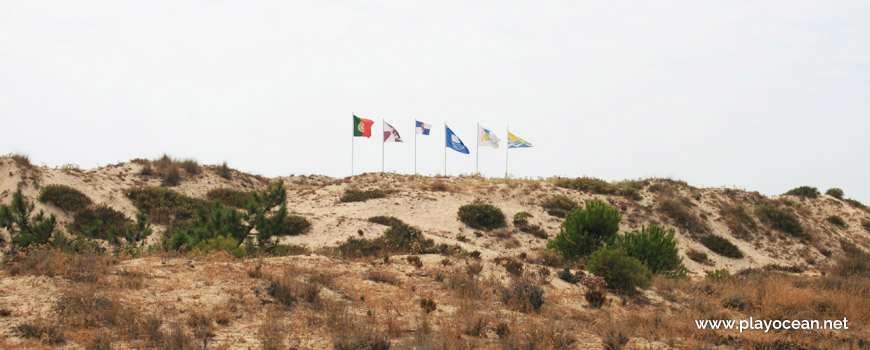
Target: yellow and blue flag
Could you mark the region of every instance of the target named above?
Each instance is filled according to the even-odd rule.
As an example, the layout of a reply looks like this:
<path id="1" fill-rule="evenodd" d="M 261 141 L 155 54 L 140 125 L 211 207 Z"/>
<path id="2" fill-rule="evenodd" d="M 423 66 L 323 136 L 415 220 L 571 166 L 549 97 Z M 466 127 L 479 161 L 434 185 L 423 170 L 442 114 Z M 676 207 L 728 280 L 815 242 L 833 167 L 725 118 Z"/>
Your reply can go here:
<path id="1" fill-rule="evenodd" d="M 509 132 L 508 133 L 508 148 L 529 148 L 534 146 L 530 143 L 524 140 Z"/>

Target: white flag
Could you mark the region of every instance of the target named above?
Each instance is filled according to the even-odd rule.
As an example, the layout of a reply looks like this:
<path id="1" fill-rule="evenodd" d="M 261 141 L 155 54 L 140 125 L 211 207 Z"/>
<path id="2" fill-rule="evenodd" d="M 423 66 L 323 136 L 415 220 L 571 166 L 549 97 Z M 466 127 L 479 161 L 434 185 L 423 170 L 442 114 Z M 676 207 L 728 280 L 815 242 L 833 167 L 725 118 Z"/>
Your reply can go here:
<path id="1" fill-rule="evenodd" d="M 383 142 L 403 142 L 398 132 L 389 124 L 385 122 L 384 123 L 384 137 Z"/>
<path id="2" fill-rule="evenodd" d="M 482 126 L 478 125 L 478 146 L 487 146 L 498 149 L 499 144 L 500 140 L 494 133 L 487 129 Z"/>

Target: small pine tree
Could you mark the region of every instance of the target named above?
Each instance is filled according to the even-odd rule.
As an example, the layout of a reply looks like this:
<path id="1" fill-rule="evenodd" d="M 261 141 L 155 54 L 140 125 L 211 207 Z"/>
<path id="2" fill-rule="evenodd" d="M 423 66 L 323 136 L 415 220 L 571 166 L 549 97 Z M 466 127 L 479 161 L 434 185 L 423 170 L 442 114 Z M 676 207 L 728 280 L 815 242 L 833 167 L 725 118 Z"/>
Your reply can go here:
<path id="1" fill-rule="evenodd" d="M 34 208 L 34 204 L 25 199 L 20 188 L 14 194 L 11 204 L 0 206 L 0 227 L 5 228 L 10 235 L 13 244 L 20 248 L 24 248 L 49 243 L 56 226 L 56 218 L 53 214 L 46 218 L 44 211 L 40 210 L 35 216 L 31 218 Z"/>
<path id="2" fill-rule="evenodd" d="M 667 229 L 653 225 L 654 226 L 644 227 L 638 232 L 631 232 L 626 234 L 618 239 L 618 245 L 624 249 L 629 256 L 636 258 L 645 264 L 650 270 L 654 274 L 661 272 L 679 270 L 682 266 L 682 259 L 679 255 L 673 229 Z"/>
<path id="3" fill-rule="evenodd" d="M 621 215 L 617 209 L 601 201 L 589 201 L 584 208 L 577 208 L 567 214 L 560 233 L 553 239 L 548 242 L 547 247 L 556 250 L 569 260 L 576 260 L 590 254 L 606 243 L 610 243 L 618 232 Z"/>

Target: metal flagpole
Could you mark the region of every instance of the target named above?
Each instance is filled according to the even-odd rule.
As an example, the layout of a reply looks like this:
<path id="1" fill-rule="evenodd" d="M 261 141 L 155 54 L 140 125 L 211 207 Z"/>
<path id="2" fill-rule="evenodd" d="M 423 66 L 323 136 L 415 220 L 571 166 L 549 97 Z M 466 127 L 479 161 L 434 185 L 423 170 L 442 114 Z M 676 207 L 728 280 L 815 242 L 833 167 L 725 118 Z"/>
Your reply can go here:
<path id="1" fill-rule="evenodd" d="M 384 171 L 384 152 L 385 138 L 382 136 L 384 136 L 385 128 L 384 120 L 382 118 L 382 135 L 381 133 L 382 139 L 382 170 L 381 172 L 383 175 Z"/>
<path id="2" fill-rule="evenodd" d="M 506 129 L 506 137 L 508 138 L 506 148 L 506 164 L 505 179 L 509 178 L 508 177 L 508 158 L 510 146 L 510 139 L 509 134 L 510 136 L 509 130 L 509 126 L 507 126 Z"/>
<path id="3" fill-rule="evenodd" d="M 354 175 L 353 166 L 354 151 L 354 147 L 355 133 L 352 132 L 352 141 L 351 146 L 352 144 L 351 163 L 351 177 Z M 356 116 L 355 115 L 353 111 L 352 114 L 352 118 Z"/>
<path id="4" fill-rule="evenodd" d="M 416 160 L 417 154 L 417 148 L 416 146 L 417 138 L 416 121 L 415 119 L 414 135 L 415 133 L 414 144 L 414 175 L 417 175 L 417 164 Z"/>
<path id="5" fill-rule="evenodd" d="M 446 153 L 447 143 L 447 132 L 446 121 L 444 124 L 445 139 L 444 154 L 444 176 L 447 176 L 447 170 L 446 157 L 447 151 Z"/>
<path id="6" fill-rule="evenodd" d="M 477 129 L 476 132 L 477 136 L 476 149 L 476 162 L 475 173 L 478 174 L 479 172 L 478 168 L 479 158 L 479 144 L 482 136 L 480 132 L 480 128 L 479 123 L 475 125 Z"/>

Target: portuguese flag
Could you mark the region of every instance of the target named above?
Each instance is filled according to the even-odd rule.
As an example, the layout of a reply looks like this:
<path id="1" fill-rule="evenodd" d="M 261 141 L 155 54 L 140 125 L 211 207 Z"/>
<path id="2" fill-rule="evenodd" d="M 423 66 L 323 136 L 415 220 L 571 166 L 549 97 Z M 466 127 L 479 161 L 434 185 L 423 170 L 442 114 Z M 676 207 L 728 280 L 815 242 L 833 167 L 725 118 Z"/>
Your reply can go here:
<path id="1" fill-rule="evenodd" d="M 372 134 L 371 133 L 371 129 L 374 122 L 369 119 L 360 118 L 354 115 L 353 120 L 354 125 L 353 128 L 353 132 L 355 137 L 365 137 L 370 138 Z"/>

